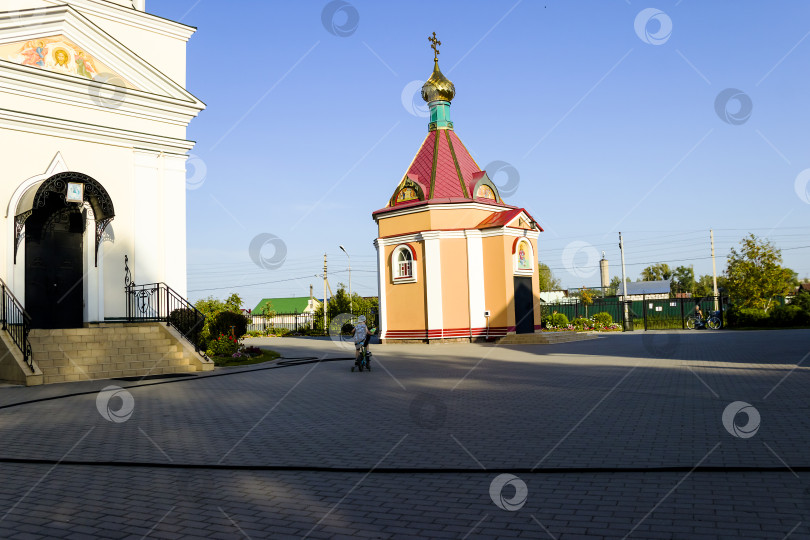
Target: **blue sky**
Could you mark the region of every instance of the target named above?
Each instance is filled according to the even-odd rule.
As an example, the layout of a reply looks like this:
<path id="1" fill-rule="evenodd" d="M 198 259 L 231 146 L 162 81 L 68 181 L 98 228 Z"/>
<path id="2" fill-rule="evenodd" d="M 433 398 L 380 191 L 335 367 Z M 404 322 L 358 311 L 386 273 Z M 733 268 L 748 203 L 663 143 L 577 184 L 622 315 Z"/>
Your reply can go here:
<path id="1" fill-rule="evenodd" d="M 697 275 L 711 272 L 709 229 L 714 228 L 719 273 L 730 248 L 749 232 L 772 239 L 783 251 L 784 263 L 805 278 L 810 271 L 810 197 L 810 146 L 808 142 L 807 68 L 810 63 L 809 3 L 700 2 L 689 0 L 649 3 L 636 1 L 376 2 L 277 1 L 149 0 L 149 12 L 198 27 L 188 46 L 188 88 L 209 106 L 190 126 L 189 137 L 198 142 L 189 172 L 188 211 L 188 286 L 191 299 L 239 292 L 251 308 L 261 297 L 306 296 L 311 282 L 321 297 L 323 254 L 328 253 L 330 284 L 348 283 L 347 260 L 339 245 L 351 254 L 353 290 L 365 295 L 376 294 L 375 224 L 370 213 L 385 205 L 427 132 L 427 120 L 420 115 L 422 102 L 402 93 L 430 76 L 433 55 L 426 37 L 435 30 L 441 42 L 440 67 L 457 88 L 451 111 L 456 131 L 481 167 L 497 161 L 510 165 L 493 175 L 507 203 L 527 208 L 542 225 L 539 255 L 566 287 L 599 286 L 595 255 L 605 251 L 613 276 L 619 273 L 618 231 L 624 234 L 628 276 L 634 279 L 650 263 L 693 264 Z M 250 244 L 259 234 L 280 239 L 262 249 L 266 269 L 251 261 Z M 323 17 L 323 10 L 337 7 L 334 17 Z"/>

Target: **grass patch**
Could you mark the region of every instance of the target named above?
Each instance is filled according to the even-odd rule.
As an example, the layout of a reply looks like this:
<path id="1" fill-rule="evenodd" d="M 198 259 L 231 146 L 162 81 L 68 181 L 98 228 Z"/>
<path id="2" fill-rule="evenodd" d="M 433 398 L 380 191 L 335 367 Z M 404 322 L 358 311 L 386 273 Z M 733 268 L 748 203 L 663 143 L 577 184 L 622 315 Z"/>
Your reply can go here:
<path id="1" fill-rule="evenodd" d="M 229 356 L 216 356 L 212 358 L 216 367 L 240 366 L 256 364 L 266 362 L 277 359 L 280 355 L 278 352 L 270 350 L 262 349 L 262 353 L 256 356 L 233 358 Z"/>

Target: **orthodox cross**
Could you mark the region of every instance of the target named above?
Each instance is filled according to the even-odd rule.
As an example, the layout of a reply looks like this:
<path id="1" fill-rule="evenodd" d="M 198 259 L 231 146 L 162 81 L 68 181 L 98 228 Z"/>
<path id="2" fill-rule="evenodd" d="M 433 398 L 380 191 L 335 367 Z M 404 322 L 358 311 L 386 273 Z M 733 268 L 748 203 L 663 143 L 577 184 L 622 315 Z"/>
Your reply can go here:
<path id="1" fill-rule="evenodd" d="M 429 36 L 428 40 L 432 43 L 431 47 L 434 51 L 434 61 L 437 61 L 437 57 L 440 53 L 437 47 L 441 45 L 441 41 L 439 41 L 436 37 L 436 33 L 434 32 L 433 31 L 432 36 L 433 37 Z"/>

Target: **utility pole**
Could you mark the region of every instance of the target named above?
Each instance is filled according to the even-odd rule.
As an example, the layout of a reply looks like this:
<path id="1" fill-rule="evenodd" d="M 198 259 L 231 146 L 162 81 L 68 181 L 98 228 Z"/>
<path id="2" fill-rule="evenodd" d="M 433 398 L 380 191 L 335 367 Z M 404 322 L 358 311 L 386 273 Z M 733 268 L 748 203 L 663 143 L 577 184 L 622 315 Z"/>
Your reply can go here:
<path id="1" fill-rule="evenodd" d="M 351 277 L 351 260 L 349 255 L 343 245 L 338 246 L 347 256 L 349 263 L 348 272 L 349 270 L 349 286 L 350 308 L 350 315 L 354 316 L 353 315 L 353 307 Z"/>
<path id="2" fill-rule="evenodd" d="M 629 312 L 627 299 L 626 280 L 625 260 L 623 246 L 623 239 L 620 231 L 619 233 L 619 244 L 621 256 L 622 276 L 622 292 L 624 320 L 623 330 L 627 332 L 629 325 Z"/>
<path id="3" fill-rule="evenodd" d="M 717 282 L 716 267 L 715 254 L 713 234 L 713 230 L 710 229 L 711 255 L 712 259 L 713 277 L 713 284 L 714 306 L 714 311 L 719 311 L 718 300 L 718 293 Z"/>
<path id="4" fill-rule="evenodd" d="M 323 312 L 324 331 L 328 334 L 327 321 L 327 313 L 328 309 L 327 292 L 327 254 L 324 254 L 324 260 L 323 275 L 324 279 Z"/>

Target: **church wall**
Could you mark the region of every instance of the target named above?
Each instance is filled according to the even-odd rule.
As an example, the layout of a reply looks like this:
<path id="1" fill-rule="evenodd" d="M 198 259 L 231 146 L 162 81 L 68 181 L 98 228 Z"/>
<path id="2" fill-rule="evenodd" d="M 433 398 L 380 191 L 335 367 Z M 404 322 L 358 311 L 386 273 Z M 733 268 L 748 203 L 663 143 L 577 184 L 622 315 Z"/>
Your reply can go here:
<path id="1" fill-rule="evenodd" d="M 457 229 L 474 228 L 486 218 L 492 214 L 492 209 L 485 210 L 481 210 L 474 208 L 431 210 L 431 228 L 435 230 L 444 229 Z"/>
<path id="2" fill-rule="evenodd" d="M 387 320 L 387 331 L 410 330 L 420 330 L 424 331 L 427 327 L 426 310 L 425 275 L 425 262 L 424 249 L 421 242 L 409 242 L 416 252 L 417 282 L 411 283 L 393 284 L 391 269 L 391 256 L 396 246 L 385 246 L 385 274 L 382 279 L 386 288 Z"/>
<path id="3" fill-rule="evenodd" d="M 513 238 L 502 236 L 483 237 L 484 267 L 484 278 L 486 290 L 486 309 L 492 313 L 489 322 L 490 327 L 513 327 L 515 318 L 514 312 L 513 289 L 514 291 L 511 256 L 511 245 Z"/>
<path id="4" fill-rule="evenodd" d="M 379 236 L 384 238 L 395 235 L 418 232 L 430 229 L 430 217 L 427 211 L 397 216 L 380 219 L 378 223 Z"/>
<path id="5" fill-rule="evenodd" d="M 468 279 L 466 238 L 441 239 L 442 291 L 443 323 L 443 329 L 468 329 L 470 325 Z"/>
<path id="6" fill-rule="evenodd" d="M 380 237 L 430 230 L 451 230 L 475 228 L 481 221 L 490 216 L 496 207 L 491 207 L 487 209 L 469 208 L 451 208 L 443 209 L 427 206 L 421 211 L 415 213 L 383 218 L 378 221 Z"/>
<path id="7" fill-rule="evenodd" d="M 4 148 L 3 155 L 18 155 L 26 158 L 6 161 L 0 177 L 0 198 L 4 211 L 17 187 L 30 178 L 44 174 L 59 151 L 70 171 L 86 174 L 102 184 L 112 199 L 116 215 L 107 230 L 108 234 L 99 252 L 99 271 L 91 265 L 85 287 L 96 279 L 103 280 L 102 306 L 88 307 L 88 318 L 93 319 L 92 314 L 103 312 L 106 318 L 125 316 L 124 281 L 124 255 L 128 255 L 135 282 L 140 284 L 164 281 L 181 295 L 186 297 L 185 222 L 185 156 L 160 155 L 154 152 L 138 152 L 126 147 L 91 143 L 30 133 L 0 130 L 0 147 Z M 10 208 L 0 238 L 3 278 L 19 298 L 24 301 L 24 241 L 17 256 L 17 264 L 13 266 L 13 218 L 17 208 Z M 90 252 L 89 246 L 94 246 L 94 231 L 89 227 L 85 233 L 85 255 Z"/>
<path id="8" fill-rule="evenodd" d="M 186 139 L 186 126 L 167 122 L 160 118 L 147 118 L 129 113 L 125 95 L 123 105 L 117 108 L 100 106 L 92 102 L 90 96 L 84 93 L 77 96 L 78 102 L 69 102 L 55 94 L 49 97 L 43 96 L 41 90 L 35 95 L 22 95 L 4 90 L 0 90 L 0 101 L 5 109 L 32 114 L 42 117 L 55 118 L 106 127 L 179 139 Z"/>
<path id="9" fill-rule="evenodd" d="M 85 0 L 63 0 L 59 2 L 40 0 L 3 0 L 3 11 L 32 9 L 55 6 L 61 4 L 71 4 L 88 19 L 180 85 L 185 87 L 186 75 L 186 42 L 195 29 L 186 26 L 152 16 L 125 6 L 127 2 L 122 0 L 122 10 L 112 6 L 99 8 L 98 3 Z"/>
<path id="10" fill-rule="evenodd" d="M 122 21 L 114 21 L 92 14 L 86 14 L 87 18 L 113 36 L 120 42 L 180 85 L 185 87 L 186 81 L 186 39 L 163 35 L 159 33 L 147 30 Z M 154 18 L 147 15 L 141 17 L 151 22 Z M 193 32 L 190 28 L 187 32 Z"/>

